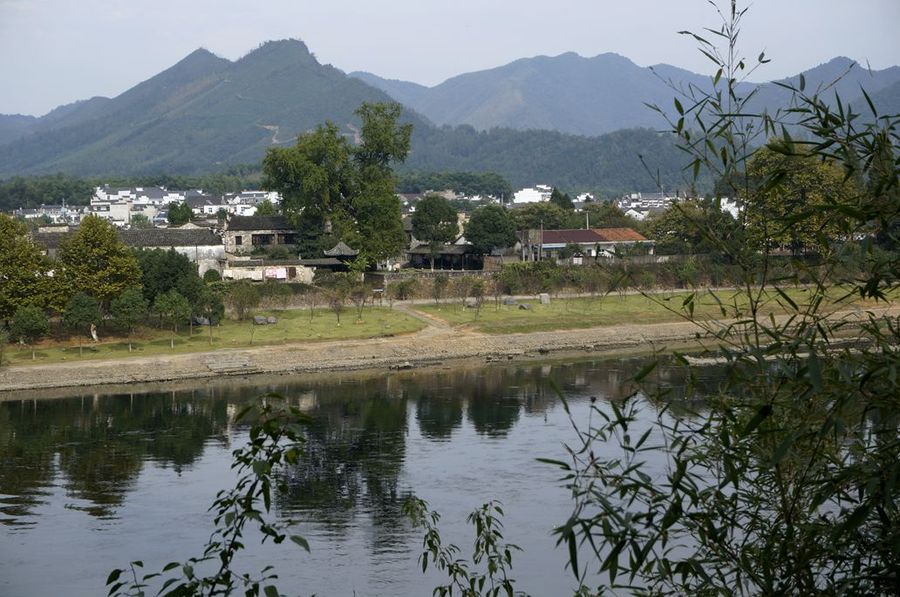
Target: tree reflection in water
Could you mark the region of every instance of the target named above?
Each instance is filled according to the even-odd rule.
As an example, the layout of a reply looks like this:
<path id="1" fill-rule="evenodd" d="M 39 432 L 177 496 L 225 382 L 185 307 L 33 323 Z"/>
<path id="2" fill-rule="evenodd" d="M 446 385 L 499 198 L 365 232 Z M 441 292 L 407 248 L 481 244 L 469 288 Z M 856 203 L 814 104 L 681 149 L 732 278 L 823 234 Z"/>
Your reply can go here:
<path id="1" fill-rule="evenodd" d="M 100 518 L 115 517 L 149 461 L 178 475 L 202 457 L 206 445 L 227 446 L 243 432 L 231 424 L 233 414 L 262 393 L 275 390 L 313 417 L 307 432 L 307 454 L 300 464 L 284 473 L 290 490 L 276 501 L 283 515 L 317 520 L 340 535 L 359 511 L 369 514 L 376 529 L 396 527 L 405 490 L 399 486 L 412 420 L 425 440 L 444 443 L 466 422 L 484 438 L 504 438 L 523 416 L 539 415 L 557 403 L 556 386 L 569 394 L 615 399 L 631 391 L 621 381 L 640 364 L 627 359 L 567 364 L 526 364 L 478 369 L 333 376 L 318 379 L 288 378 L 276 384 L 255 382 L 208 384 L 191 390 L 95 396 L 87 394 L 56 400 L 2 402 L 0 408 L 0 520 L 5 525 L 36 524 L 34 514 L 54 486 L 64 488 L 70 507 Z M 684 371 L 676 366 L 660 369 L 658 382 L 677 387 Z M 375 547 L 390 547 L 393 533 L 375 534 Z"/>

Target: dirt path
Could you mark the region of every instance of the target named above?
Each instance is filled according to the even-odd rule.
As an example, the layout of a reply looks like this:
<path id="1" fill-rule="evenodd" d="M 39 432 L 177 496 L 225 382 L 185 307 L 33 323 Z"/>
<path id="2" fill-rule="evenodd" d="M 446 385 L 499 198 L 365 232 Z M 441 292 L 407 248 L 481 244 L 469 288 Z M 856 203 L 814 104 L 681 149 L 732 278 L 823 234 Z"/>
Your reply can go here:
<path id="1" fill-rule="evenodd" d="M 624 350 L 650 350 L 695 341 L 701 329 L 693 321 L 646 325 L 627 324 L 584 329 L 502 335 L 489 335 L 452 327 L 441 321 L 407 307 L 403 310 L 429 324 L 422 330 L 410 335 L 362 340 L 347 340 L 223 350 L 212 352 L 27 366 L 13 366 L 0 369 L 0 399 L 15 399 L 15 390 L 156 382 L 263 373 L 285 374 L 345 370 L 404 368 L 431 365 L 462 359 L 507 360 L 519 358 L 537 358 L 553 352 L 620 352 Z M 889 309 L 891 314 L 900 313 L 900 306 Z M 847 317 L 860 316 L 852 313 L 842 313 Z"/>

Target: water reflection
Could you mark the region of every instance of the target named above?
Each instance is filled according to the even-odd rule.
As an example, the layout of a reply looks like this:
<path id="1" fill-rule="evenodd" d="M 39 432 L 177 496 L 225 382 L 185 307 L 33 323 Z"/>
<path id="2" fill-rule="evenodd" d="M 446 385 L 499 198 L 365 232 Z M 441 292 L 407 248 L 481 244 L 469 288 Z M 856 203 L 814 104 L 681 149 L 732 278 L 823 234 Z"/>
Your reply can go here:
<path id="1" fill-rule="evenodd" d="M 312 417 L 306 431 L 306 454 L 301 463 L 283 473 L 289 490 L 275 500 L 279 515 L 307 525 L 324 541 L 340 542 L 349 556 L 395 554 L 414 560 L 418 542 L 399 513 L 405 496 L 411 492 L 444 494 L 454 508 L 453 496 L 465 492 L 473 500 L 505 481 L 514 491 L 533 491 L 535 481 L 517 490 L 523 471 L 538 456 L 553 456 L 570 431 L 558 407 L 560 393 L 572 403 L 586 404 L 588 397 L 616 400 L 634 391 L 626 381 L 645 361 L 622 359 L 576 363 L 528 364 L 475 369 L 301 378 L 207 384 L 184 390 L 112 395 L 79 394 L 66 399 L 0 402 L 0 521 L 20 538 L 16 548 L 28 552 L 28 534 L 36 533 L 34 552 L 41 552 L 39 528 L 60 503 L 70 514 L 52 516 L 72 545 L 89 544 L 93 533 L 125 533 L 113 527 L 85 528 L 83 520 L 116 521 L 132 525 L 135 509 L 148 519 L 141 523 L 150 528 L 169 524 L 148 495 L 148 479 L 170 484 L 158 489 L 170 512 L 183 506 L 180 492 L 203 493 L 189 488 L 199 485 L 225 487 L 232 445 L 245 440 L 247 423 L 235 425 L 235 414 L 267 391 L 279 392 Z M 683 385 L 684 370 L 674 364 L 654 372 L 654 382 L 671 388 Z M 208 521 L 198 521 L 190 539 L 172 547 L 194 552 L 206 538 Z M 109 565 L 95 557 L 97 586 L 83 594 L 99 592 Z M 109 535 L 116 542 L 147 549 L 146 539 Z M 548 530 L 559 520 L 545 520 L 533 531 L 549 542 Z M 21 580 L 26 573 L 0 566 L 0 577 L 11 574 L 31 589 L 38 587 Z M 537 474 L 548 489 L 556 490 L 553 472 Z M 456 470 L 457 486 L 447 482 L 440 467 Z M 509 464 L 499 480 L 488 466 Z M 514 438 L 517 429 L 524 426 L 529 436 Z M 713 374 L 708 376 L 706 390 L 718 382 Z M 67 566 L 79 566 L 61 563 L 57 572 L 65 577 Z M 386 570 L 382 555 L 375 569 Z M 465 503 L 466 512 L 478 503 Z M 320 543 L 319 552 L 331 553 Z"/>
<path id="2" fill-rule="evenodd" d="M 408 402 L 414 404 L 415 420 L 424 438 L 443 443 L 467 420 L 479 435 L 502 439 L 524 415 L 540 414 L 557 403 L 559 391 L 570 396 L 594 396 L 615 400 L 633 391 L 625 381 L 635 367 L 634 359 L 572 365 L 534 365 L 385 376 L 312 383 L 293 382 L 255 386 L 212 386 L 185 391 L 111 396 L 82 395 L 63 400 L 0 402 L 0 494 L 4 495 L 0 509 L 3 524 L 19 524 L 41 503 L 47 487 L 56 483 L 85 506 L 77 506 L 92 516 L 111 517 L 133 487 L 145 462 L 152 461 L 179 473 L 199 459 L 208 441 L 229 443 L 233 414 L 265 390 L 278 391 L 314 417 L 308 431 L 308 453 L 303 466 L 290 472 L 290 494 L 283 497 L 282 506 L 292 511 L 317 510 L 337 520 L 361 506 L 374 511 L 397 501 L 397 477 L 404 463 Z M 679 387 L 682 375 L 678 367 L 660 368 L 655 379 L 669 387 Z"/>

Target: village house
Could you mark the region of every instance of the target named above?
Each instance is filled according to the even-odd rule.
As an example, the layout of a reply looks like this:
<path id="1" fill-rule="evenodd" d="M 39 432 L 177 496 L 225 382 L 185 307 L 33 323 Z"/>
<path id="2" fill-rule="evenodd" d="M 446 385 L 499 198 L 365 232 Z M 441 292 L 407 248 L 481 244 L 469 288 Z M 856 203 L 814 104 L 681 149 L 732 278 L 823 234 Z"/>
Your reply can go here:
<path id="1" fill-rule="evenodd" d="M 226 218 L 225 227 L 223 233 L 224 248 L 227 253 L 238 255 L 251 253 L 255 249 L 276 246 L 284 246 L 293 249 L 298 235 L 285 216 L 240 216 L 234 215 Z"/>
<path id="2" fill-rule="evenodd" d="M 531 230 L 525 232 L 522 245 L 523 260 L 540 260 L 549 259 L 558 261 L 573 258 L 573 264 L 580 264 L 579 258 L 589 258 L 610 257 L 627 253 L 653 254 L 654 242 L 630 228 L 605 228 L 599 229 Z"/>
<path id="3" fill-rule="evenodd" d="M 167 250 L 171 249 L 187 257 L 198 266 L 198 271 L 201 276 L 208 270 L 215 270 L 221 273 L 225 260 L 225 252 L 221 237 L 208 228 L 192 226 L 184 228 L 157 228 L 120 230 L 119 235 L 124 244 L 132 248 L 141 249 L 160 249 Z"/>
<path id="4" fill-rule="evenodd" d="M 63 203 L 60 205 L 42 205 L 37 208 L 21 208 L 14 211 L 12 216 L 26 220 L 40 220 L 54 224 L 78 224 L 82 218 L 89 212 L 88 206 L 70 206 Z"/>

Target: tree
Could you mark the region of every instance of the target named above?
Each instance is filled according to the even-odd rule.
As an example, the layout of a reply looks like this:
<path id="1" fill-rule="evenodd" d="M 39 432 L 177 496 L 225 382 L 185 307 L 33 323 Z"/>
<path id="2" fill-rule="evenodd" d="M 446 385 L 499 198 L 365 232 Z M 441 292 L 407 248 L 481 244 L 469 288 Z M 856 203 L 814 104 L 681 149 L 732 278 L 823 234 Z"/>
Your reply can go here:
<path id="1" fill-rule="evenodd" d="M 828 204 L 839 204 L 858 195 L 851 179 L 846 179 L 840 166 L 829 160 L 824 160 L 802 148 L 790 153 L 773 143 L 774 149 L 765 147 L 755 153 L 747 165 L 747 175 L 751 182 L 751 189 L 745 200 L 745 215 L 749 240 L 761 248 L 776 246 L 790 247 L 795 254 L 807 249 L 822 249 L 828 240 L 836 237 L 840 229 L 839 215 L 827 209 Z"/>
<path id="2" fill-rule="evenodd" d="M 127 288 L 141 285 L 141 271 L 137 260 L 131 251 L 121 242 L 113 225 L 107 221 L 95 216 L 85 217 L 74 234 L 61 242 L 57 259 L 59 266 L 57 274 L 61 278 L 66 290 L 70 295 L 82 292 L 96 297 L 102 306 L 121 293 Z"/>
<path id="3" fill-rule="evenodd" d="M 656 242 L 655 249 L 658 254 L 704 254 L 721 255 L 728 252 L 728 247 L 723 245 L 723 241 L 732 247 L 744 242 L 744 233 L 739 222 L 726 212 L 722 211 L 714 200 L 699 200 L 697 201 L 683 201 L 672 205 L 660 213 L 654 215 L 646 220 L 643 227 L 648 237 Z"/>
<path id="4" fill-rule="evenodd" d="M 334 230 L 340 237 L 352 232 L 353 215 L 351 208 L 351 199 L 354 171 L 351 161 L 351 146 L 335 124 L 328 122 L 319 126 L 312 132 L 299 135 L 295 146 L 288 148 L 273 148 L 268 150 L 263 161 L 264 187 L 279 192 L 282 197 L 282 211 L 299 230 L 314 230 L 316 239 L 325 233 L 325 227 Z M 318 227 L 298 226 L 301 217 L 319 223 Z"/>
<path id="5" fill-rule="evenodd" d="M 53 280 L 47 274 L 53 267 L 27 235 L 23 225 L 5 214 L 0 214 L 0 321 L 9 320 L 19 307 L 31 305 L 42 307 L 47 306 L 51 301 L 51 292 Z"/>
<path id="6" fill-rule="evenodd" d="M 433 278 L 431 291 L 433 300 L 434 300 L 436 305 L 439 305 L 441 300 L 445 295 L 450 282 L 449 277 L 445 274 L 439 274 Z"/>
<path id="7" fill-rule="evenodd" d="M 140 213 L 131 215 L 129 222 L 129 226 L 133 229 L 149 229 L 154 227 L 154 226 L 150 219 L 144 214 Z"/>
<path id="8" fill-rule="evenodd" d="M 569 228 L 572 224 L 570 214 L 557 205 L 549 203 L 532 203 L 516 209 L 511 214 L 517 230 L 540 229 L 552 230 Z"/>
<path id="9" fill-rule="evenodd" d="M 362 281 L 356 281 L 351 287 L 349 293 L 349 297 L 355 308 L 357 317 L 356 321 L 357 325 L 363 323 L 362 314 L 366 303 L 372 295 L 371 287 Z"/>
<path id="10" fill-rule="evenodd" d="M 110 304 L 110 311 L 115 321 L 127 331 L 128 339 L 129 352 L 132 352 L 132 338 L 135 326 L 147 316 L 149 303 L 143 295 L 141 289 L 136 287 L 131 287 L 122 292 L 119 296 L 113 299 Z"/>
<path id="11" fill-rule="evenodd" d="M 255 215 L 260 216 L 270 216 L 278 214 L 278 209 L 272 202 L 266 199 L 256 205 Z"/>
<path id="12" fill-rule="evenodd" d="M 261 298 L 259 291 L 253 284 L 245 280 L 241 280 L 231 284 L 227 294 L 227 301 L 233 310 L 238 320 L 243 321 L 250 311 L 258 306 Z"/>
<path id="13" fill-rule="evenodd" d="M 190 206 L 187 203 L 181 202 L 180 203 L 170 204 L 167 213 L 167 221 L 172 226 L 180 226 L 189 222 L 193 214 Z"/>
<path id="14" fill-rule="evenodd" d="M 348 294 L 348 287 L 344 284 L 338 284 L 328 290 L 328 305 L 334 313 L 336 317 L 336 326 L 341 327 L 340 316 L 344 309 Z"/>
<path id="15" fill-rule="evenodd" d="M 352 147 L 335 124 L 328 122 L 312 132 L 300 135 L 295 147 L 270 149 L 263 160 L 264 188 L 280 191 L 283 198 L 282 212 L 305 233 L 303 250 L 314 254 L 320 247 L 319 239 L 328 234 L 348 242 L 360 244 L 367 258 L 382 261 L 398 255 L 406 242 L 400 215 L 400 203 L 396 195 L 392 164 L 404 160 L 409 150 L 410 124 L 398 124 L 401 109 L 398 104 L 365 104 L 355 112 L 361 121 L 358 147 Z"/>
<path id="16" fill-rule="evenodd" d="M 847 284 L 837 294 L 886 302 L 900 287 L 897 253 L 884 255 L 871 239 L 873 229 L 890 229 L 900 218 L 900 206 L 883 202 L 898 187 L 897 116 L 880 116 L 871 105 L 872 118 L 861 119 L 840 100 L 805 94 L 802 76 L 796 86 L 784 85 L 793 96 L 789 112 L 757 116 L 741 84 L 765 58 L 743 59 L 735 44 L 744 12 L 733 1 L 719 29 L 708 29 L 725 48 L 692 33 L 704 55 L 718 64 L 710 88 L 681 90 L 674 102 L 676 115 L 666 116 L 696 176 L 702 168 L 724 181 L 733 181 L 761 218 L 748 214 L 748 233 L 762 228 L 761 243 L 779 242 L 821 250 L 818 264 L 798 261 L 797 269 L 812 279 L 803 301 L 794 301 L 780 284 L 797 282 L 797 275 L 772 274 L 772 259 L 752 243 L 729 243 L 720 229 L 700 231 L 740 268 L 745 303 L 731 306 L 733 322 L 721 327 L 693 318 L 694 293 L 682 302 L 685 319 L 694 321 L 705 345 L 713 345 L 725 368 L 722 385 L 696 404 L 698 374 L 689 368 L 687 387 L 676 395 L 666 383 L 655 383 L 649 366 L 634 378 L 643 395 L 654 396 L 651 416 L 640 416 L 636 396 L 608 405 L 595 404 L 588 427 L 573 420 L 578 437 L 561 466 L 574 499 L 572 516 L 556 530 L 559 542 L 568 545 L 572 572 L 582 585 L 588 573 L 599 573 L 608 584 L 582 592 L 601 593 L 638 586 L 647 594 L 897 594 L 900 529 L 900 362 L 896 348 L 900 335 L 895 316 L 869 309 L 861 319 L 855 340 L 867 350 L 835 345 L 847 322 L 832 310 L 860 308 L 835 297 L 835 281 Z M 829 171 L 807 178 L 811 162 L 837 167 L 841 181 L 863 181 L 848 188 L 840 184 L 818 201 L 813 194 L 836 180 Z M 845 245 L 865 255 L 851 280 L 840 276 Z M 774 295 L 788 315 L 780 322 L 767 311 Z M 781 135 L 759 150 L 760 134 L 772 136 L 779 129 Z M 874 166 L 882 156 L 890 156 L 890 168 Z"/>
<path id="17" fill-rule="evenodd" d="M 192 301 L 191 289 L 199 288 L 200 283 L 197 271 L 197 266 L 186 256 L 171 249 L 167 250 L 157 249 L 150 250 L 142 249 L 134 252 L 139 264 L 141 272 L 141 283 L 144 296 L 152 305 L 158 295 L 173 289 L 177 289 Z"/>
<path id="18" fill-rule="evenodd" d="M 10 324 L 10 337 L 26 344 L 31 348 L 32 356 L 32 360 L 35 360 L 34 342 L 44 336 L 49 332 L 49 322 L 46 315 L 42 309 L 34 305 L 27 305 L 18 308 L 15 313 Z"/>
<path id="19" fill-rule="evenodd" d="M 355 113 L 361 120 L 360 135 L 361 143 L 353 150 L 353 159 L 356 166 L 356 193 L 353 198 L 353 204 L 365 254 L 376 261 L 383 261 L 395 257 L 403 250 L 406 240 L 401 217 L 400 202 L 395 192 L 396 182 L 392 168 L 395 163 L 403 162 L 409 154 L 412 124 L 399 124 L 402 106 L 396 103 L 363 103 Z"/>
<path id="20" fill-rule="evenodd" d="M 77 335 L 79 344 L 79 356 L 83 356 L 83 345 L 82 334 L 79 332 L 89 333 L 89 328 L 99 322 L 101 318 L 99 304 L 97 299 L 83 292 L 79 292 L 70 299 L 66 306 L 63 319 L 67 327 Z"/>
<path id="21" fill-rule="evenodd" d="M 159 316 L 162 321 L 166 322 L 172 326 L 172 335 L 170 341 L 170 347 L 174 349 L 174 344 L 178 323 L 187 320 L 191 315 L 191 305 L 186 298 L 181 295 L 177 290 L 172 289 L 157 296 L 153 306 L 153 312 Z"/>
<path id="22" fill-rule="evenodd" d="M 618 206 L 611 202 L 602 201 L 589 204 L 585 206 L 584 211 L 588 217 L 588 223 L 590 228 L 629 228 L 638 229 L 642 223 L 626 215 Z"/>
<path id="23" fill-rule="evenodd" d="M 552 190 L 549 202 L 561 208 L 561 209 L 569 211 L 574 210 L 574 204 L 570 196 L 567 194 L 554 187 Z"/>
<path id="24" fill-rule="evenodd" d="M 490 204 L 474 210 L 465 228 L 465 238 L 471 243 L 476 252 L 487 255 L 495 249 L 509 247 L 516 243 L 516 226 L 506 209 L 499 205 Z"/>
<path id="25" fill-rule="evenodd" d="M 453 241 L 459 233 L 457 213 L 446 199 L 438 195 L 430 194 L 422 198 L 416 205 L 416 209 L 412 216 L 413 235 L 418 239 L 428 243 L 430 252 L 431 270 L 434 271 L 434 258 L 441 245 Z"/>
<path id="26" fill-rule="evenodd" d="M 211 346 L 213 339 L 213 326 L 219 323 L 224 316 L 225 308 L 221 290 L 214 284 L 205 284 L 198 295 L 194 311 L 202 317 L 206 319 L 206 324 L 209 330 L 209 343 Z"/>

